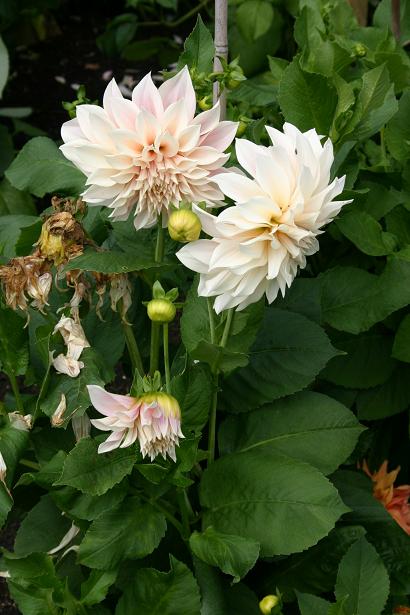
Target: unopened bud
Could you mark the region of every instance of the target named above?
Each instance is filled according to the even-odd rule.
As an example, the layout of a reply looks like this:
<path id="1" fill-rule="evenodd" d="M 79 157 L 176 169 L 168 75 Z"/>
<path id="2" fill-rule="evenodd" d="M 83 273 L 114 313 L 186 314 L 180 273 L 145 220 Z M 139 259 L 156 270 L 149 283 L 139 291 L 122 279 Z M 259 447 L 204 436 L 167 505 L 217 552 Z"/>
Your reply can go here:
<path id="1" fill-rule="evenodd" d="M 358 43 L 353 46 L 354 54 L 358 57 L 363 57 L 367 54 L 367 50 L 366 46 L 361 43 Z"/>
<path id="2" fill-rule="evenodd" d="M 169 300 L 165 298 L 159 299 L 153 299 L 148 303 L 147 308 L 148 316 L 152 322 L 156 322 L 162 324 L 171 322 L 175 318 L 176 312 L 176 308 L 174 304 Z"/>
<path id="3" fill-rule="evenodd" d="M 236 137 L 241 137 L 245 133 L 247 126 L 247 124 L 243 121 L 241 120 L 238 125 L 238 127 L 236 133 Z"/>
<path id="4" fill-rule="evenodd" d="M 272 609 L 278 605 L 280 601 L 278 597 L 275 595 L 266 595 L 259 603 L 259 608 L 262 614 L 265 615 L 270 615 L 272 611 Z"/>
<path id="5" fill-rule="evenodd" d="M 210 96 L 206 96 L 199 100 L 198 105 L 201 110 L 205 111 L 211 109 L 212 105 L 212 100 Z"/>
<path id="6" fill-rule="evenodd" d="M 168 223 L 168 231 L 171 238 L 176 241 L 184 243 L 195 241 L 199 238 L 201 231 L 201 223 L 199 218 L 193 211 L 186 209 L 180 209 L 173 212 L 170 216 Z"/>

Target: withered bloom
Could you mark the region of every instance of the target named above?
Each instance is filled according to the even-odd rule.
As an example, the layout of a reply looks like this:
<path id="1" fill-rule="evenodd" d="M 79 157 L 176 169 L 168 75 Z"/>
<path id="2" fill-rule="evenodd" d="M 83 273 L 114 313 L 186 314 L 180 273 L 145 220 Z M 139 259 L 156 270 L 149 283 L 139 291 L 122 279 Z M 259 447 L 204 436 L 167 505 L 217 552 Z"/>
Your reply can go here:
<path id="1" fill-rule="evenodd" d="M 50 216 L 43 224 L 40 237 L 37 243 L 39 253 L 45 258 L 52 261 L 57 266 L 67 262 L 79 255 L 83 252 L 83 246 L 85 239 L 84 232 L 81 226 L 69 211 L 61 211 Z"/>
<path id="2" fill-rule="evenodd" d="M 117 312 L 117 307 L 122 320 L 126 321 L 126 314 L 132 303 L 131 290 L 131 285 L 128 276 L 125 274 L 115 274 L 110 276 L 110 283 L 111 281 L 110 291 L 111 309 L 115 312 Z"/>
<path id="3" fill-rule="evenodd" d="M 42 257 L 37 254 L 27 256 L 14 258 L 7 264 L 0 267 L 0 278 L 4 292 L 6 304 L 14 310 L 18 308 L 27 312 L 29 304 L 42 312 L 47 302 L 52 282 L 52 276 L 49 270 L 49 264 Z"/>

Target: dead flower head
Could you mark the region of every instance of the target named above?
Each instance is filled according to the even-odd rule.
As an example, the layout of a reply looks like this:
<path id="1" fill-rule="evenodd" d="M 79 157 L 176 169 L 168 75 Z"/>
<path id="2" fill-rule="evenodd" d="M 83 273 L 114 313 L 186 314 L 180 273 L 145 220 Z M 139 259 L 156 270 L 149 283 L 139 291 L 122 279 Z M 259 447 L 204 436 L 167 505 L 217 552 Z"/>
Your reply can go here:
<path id="1" fill-rule="evenodd" d="M 47 303 L 52 283 L 52 277 L 48 263 L 39 255 L 34 254 L 27 256 L 14 258 L 10 260 L 8 264 L 0 267 L 0 278 L 3 288 L 6 304 L 14 310 L 18 308 L 27 312 L 29 304 L 30 305 L 42 312 Z"/>
<path id="2" fill-rule="evenodd" d="M 83 246 L 85 239 L 84 232 L 81 226 L 69 211 L 61 211 L 50 216 L 43 224 L 40 237 L 37 243 L 39 253 L 45 258 L 52 261 L 58 266 L 81 254 L 83 250 Z"/>

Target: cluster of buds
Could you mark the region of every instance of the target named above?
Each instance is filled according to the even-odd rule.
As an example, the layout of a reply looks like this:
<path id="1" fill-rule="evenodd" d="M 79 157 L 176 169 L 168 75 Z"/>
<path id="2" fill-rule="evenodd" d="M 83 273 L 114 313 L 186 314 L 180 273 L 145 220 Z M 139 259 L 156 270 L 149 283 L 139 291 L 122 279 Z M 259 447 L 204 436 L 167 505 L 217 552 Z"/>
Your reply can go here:
<path id="1" fill-rule="evenodd" d="M 225 89 L 232 90 L 239 86 L 242 81 L 247 80 L 239 63 L 239 57 L 228 63 L 224 57 L 219 58 L 222 68 L 221 72 L 212 72 L 208 74 L 199 71 L 194 67 L 190 68 L 190 74 L 195 91 L 197 95 L 198 103 L 199 108 L 204 111 L 210 109 L 213 105 L 213 97 L 212 92 L 214 83 L 218 81 L 221 90 Z"/>
<path id="2" fill-rule="evenodd" d="M 37 254 L 27 256 L 14 258 L 7 264 L 0 268 L 0 279 L 2 283 L 6 304 L 14 310 L 19 309 L 27 312 L 29 305 L 41 311 L 47 305 L 48 297 L 52 283 L 52 277 L 49 264 L 41 257 Z"/>
<path id="3" fill-rule="evenodd" d="M 84 232 L 81 226 L 70 212 L 66 211 L 62 211 L 51 215 L 43 224 L 40 237 L 37 243 L 39 253 L 43 258 L 53 262 L 56 267 L 69 261 L 82 253 L 85 239 Z"/>

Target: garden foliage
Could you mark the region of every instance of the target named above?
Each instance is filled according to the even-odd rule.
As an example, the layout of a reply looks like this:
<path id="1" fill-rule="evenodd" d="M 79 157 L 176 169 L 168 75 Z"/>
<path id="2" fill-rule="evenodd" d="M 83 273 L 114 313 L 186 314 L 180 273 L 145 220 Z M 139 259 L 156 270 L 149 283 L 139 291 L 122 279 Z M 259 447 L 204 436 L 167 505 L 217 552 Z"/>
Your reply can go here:
<path id="1" fill-rule="evenodd" d="M 13 550 L 4 549 L 0 563 L 12 595 L 23 615 L 134 615 L 257 615 L 259 601 L 266 595 L 281 596 L 272 613 L 311 615 L 390 615 L 397 605 L 406 605 L 410 591 L 410 536 L 374 495 L 372 482 L 361 468 L 365 459 L 373 473 L 388 459 L 390 469 L 401 466 L 397 484 L 410 483 L 408 428 L 410 395 L 410 61 L 403 47 L 409 38 L 410 22 L 403 2 L 400 41 L 390 31 L 390 2 L 381 0 L 368 27 L 360 27 L 348 2 L 245 0 L 230 8 L 232 51 L 249 78 L 232 79 L 232 65 L 225 66 L 229 119 L 239 121 L 242 137 L 268 146 L 265 124 L 281 129 L 284 121 L 331 138 L 336 152 L 331 177 L 347 175 L 342 199 L 350 201 L 319 238 L 320 246 L 285 294 L 268 306 L 264 299 L 230 315 L 213 313 L 211 328 L 207 300 L 197 294 L 198 279 L 174 257 L 180 246 L 165 233 L 163 262 L 156 257 L 156 228 L 136 230 L 131 221 L 112 221 L 106 208 L 80 206 L 73 214 L 81 229 L 81 249 L 50 269 L 54 281 L 43 311 L 30 307 L 25 311 L 8 308 L 3 297 L 0 314 L 0 363 L 14 390 L 5 397 L 0 430 L 0 451 L 7 469 L 0 485 L 0 518 L 3 523 L 20 521 Z M 105 438 L 86 418 L 101 418 L 91 403 L 86 385 L 98 385 L 121 394 L 142 395 L 142 377 L 150 368 L 150 326 L 163 327 L 148 320 L 146 304 L 152 299 L 152 286 L 157 300 L 176 287 L 171 297 L 180 316 L 170 326 L 170 391 L 180 405 L 183 437 L 176 449 L 176 460 L 142 457 L 138 444 L 99 455 L 97 448 Z M 38 215 L 36 206 L 54 197 L 60 209 L 76 203 L 86 179 L 47 136 L 28 140 L 8 167 L 0 184 L 0 242 L 2 263 L 33 253 L 49 208 Z M 78 360 L 83 364 L 77 376 L 57 372 L 51 360 L 64 351 L 61 334 L 53 331 L 80 281 L 88 288 L 78 312 L 86 341 Z M 188 64 L 200 103 L 206 105 L 211 96 L 213 39 L 200 17 L 180 57 L 178 69 Z M 110 288 L 119 275 L 126 279 L 132 302 L 125 307 L 126 292 L 111 310 Z M 217 442 L 215 460 L 209 454 L 210 412 L 217 393 Z M 5 51 L 0 39 L 0 91 L 6 79 Z M 133 333 L 141 351 L 142 373 L 138 374 Z M 33 416 L 30 428 L 13 415 L 14 411 Z M 162 357 L 157 365 L 166 383 Z M 234 147 L 228 165 L 236 164 Z"/>

